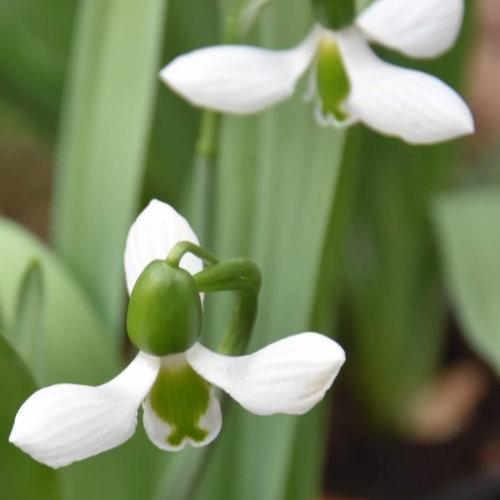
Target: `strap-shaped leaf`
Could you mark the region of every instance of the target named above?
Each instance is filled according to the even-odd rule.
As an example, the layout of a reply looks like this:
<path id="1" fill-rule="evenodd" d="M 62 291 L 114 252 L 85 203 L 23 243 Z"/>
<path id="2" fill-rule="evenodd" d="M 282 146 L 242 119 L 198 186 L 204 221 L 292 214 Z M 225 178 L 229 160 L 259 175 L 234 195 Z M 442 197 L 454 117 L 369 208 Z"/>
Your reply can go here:
<path id="1" fill-rule="evenodd" d="M 112 333 L 119 334 L 123 309 L 123 252 L 127 231 L 136 209 L 139 199 L 145 152 L 148 141 L 155 94 L 163 24 L 166 2 L 162 0 L 149 0 L 145 2 L 91 0 L 82 3 L 77 20 L 74 48 L 67 86 L 67 99 L 64 106 L 59 138 L 58 164 L 54 213 L 55 224 L 54 231 L 56 248 L 98 303 L 106 323 Z"/>
<path id="2" fill-rule="evenodd" d="M 0 274 L 2 278 L 0 282 L 0 294 L 4 300 L 5 320 L 11 336 L 15 336 L 15 330 L 24 329 L 21 322 L 27 319 L 17 304 L 19 285 L 25 273 L 26 266 L 36 259 L 45 278 L 45 282 L 40 313 L 43 317 L 44 340 L 36 350 L 21 348 L 27 362 L 44 365 L 38 381 L 44 385 L 52 383 L 67 382 L 100 383 L 117 371 L 118 363 L 105 336 L 105 330 L 91 303 L 75 281 L 56 257 L 30 234 L 19 226 L 5 219 L 0 219 Z M 41 332 L 36 329 L 33 318 L 29 320 L 31 326 L 21 333 L 23 344 L 31 344 Z M 25 287 L 23 302 L 27 300 Z"/>

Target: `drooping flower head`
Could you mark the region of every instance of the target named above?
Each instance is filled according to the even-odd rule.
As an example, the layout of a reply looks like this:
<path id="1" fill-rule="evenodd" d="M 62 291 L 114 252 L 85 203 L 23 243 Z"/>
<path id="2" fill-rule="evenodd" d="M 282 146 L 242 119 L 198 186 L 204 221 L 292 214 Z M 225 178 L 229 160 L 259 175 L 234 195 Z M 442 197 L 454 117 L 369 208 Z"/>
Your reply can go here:
<path id="1" fill-rule="evenodd" d="M 320 401 L 335 379 L 345 359 L 344 351 L 336 342 L 318 333 L 308 332 L 291 336 L 271 344 L 252 354 L 241 356 L 227 356 L 207 349 L 199 341 L 202 319 L 200 287 L 203 280 L 196 280 L 198 275 L 209 281 L 212 275 L 204 275 L 202 259 L 182 249 L 200 250 L 196 236 L 185 219 L 164 203 L 152 201 L 130 228 L 125 251 L 125 268 L 128 291 L 131 295 L 127 317 L 128 338 L 140 349 L 134 360 L 115 379 L 96 387 L 72 384 L 57 384 L 37 391 L 19 408 L 9 440 L 38 461 L 55 468 L 67 465 L 119 446 L 132 436 L 136 427 L 139 408 L 143 406 L 143 423 L 150 440 L 162 450 L 177 451 L 188 445 L 199 447 L 210 443 L 220 432 L 222 421 L 221 409 L 213 385 L 221 388 L 248 411 L 260 415 L 270 415 L 276 413 L 303 414 Z"/>
<path id="2" fill-rule="evenodd" d="M 384 134 L 398 137 L 410 143 L 421 144 L 440 142 L 471 133 L 474 129 L 473 119 L 467 106 L 457 93 L 437 78 L 418 71 L 402 68 L 383 61 L 370 49 L 369 43 L 374 42 L 416 58 L 430 58 L 440 56 L 455 43 L 462 23 L 464 8 L 463 0 L 376 0 L 347 25 L 333 28 L 317 24 L 301 44 L 290 50 L 268 50 L 250 46 L 232 45 L 204 48 L 178 57 L 163 69 L 160 75 L 164 82 L 194 105 L 222 112 L 241 114 L 258 112 L 293 95 L 298 81 L 307 70 L 311 70 L 309 94 L 316 102 L 316 115 L 320 124 L 344 126 L 360 122 Z"/>

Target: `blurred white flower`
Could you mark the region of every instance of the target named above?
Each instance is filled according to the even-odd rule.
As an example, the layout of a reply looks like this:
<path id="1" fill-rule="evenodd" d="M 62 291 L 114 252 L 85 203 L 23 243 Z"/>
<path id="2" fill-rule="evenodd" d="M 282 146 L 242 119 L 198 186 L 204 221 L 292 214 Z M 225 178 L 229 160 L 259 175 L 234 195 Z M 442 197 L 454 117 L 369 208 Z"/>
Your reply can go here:
<path id="1" fill-rule="evenodd" d="M 410 143 L 421 144 L 440 142 L 474 132 L 473 118 L 466 104 L 457 93 L 438 79 L 425 73 L 396 66 L 383 61 L 369 47 L 368 42 L 375 42 L 415 58 L 431 58 L 442 54 L 455 43 L 462 23 L 464 8 L 463 0 L 376 0 L 354 20 L 351 26 L 335 31 L 317 25 L 300 45 L 290 50 L 268 50 L 249 46 L 233 45 L 204 48 L 178 57 L 161 71 L 160 76 L 164 82 L 194 105 L 222 112 L 241 114 L 258 112 L 291 96 L 300 77 L 312 66 L 312 92 L 317 98 L 317 115 L 321 124 L 349 125 L 359 121 L 384 134 L 398 137 Z M 340 96 L 334 87 L 320 89 L 322 82 L 318 79 L 322 55 L 322 45 L 336 47 L 339 56 L 331 62 L 330 74 L 344 73 L 347 84 L 345 95 Z M 326 106 L 329 91 L 332 99 L 342 97 L 336 104 L 339 112 L 332 112 L 332 106 Z M 343 85 L 342 78 L 328 80 L 328 74 L 322 83 Z"/>
<path id="2" fill-rule="evenodd" d="M 218 354 L 197 343 L 183 353 L 159 357 L 140 352 L 127 368 L 111 381 L 96 387 L 71 384 L 58 384 L 37 391 L 19 408 L 9 440 L 38 461 L 55 468 L 67 465 L 113 448 L 127 441 L 135 431 L 139 406 L 144 406 L 143 424 L 149 437 L 158 448 L 174 451 L 182 449 L 187 444 L 198 447 L 203 446 L 214 440 L 221 428 L 221 410 L 210 384 L 220 387 L 247 410 L 258 415 L 270 415 L 276 413 L 303 414 L 319 402 L 333 382 L 345 360 L 344 351 L 336 342 L 320 334 L 308 332 L 287 337 L 249 355 L 235 357 Z M 153 200 L 130 228 L 125 253 L 125 269 L 129 294 L 145 267 L 155 259 L 163 259 L 177 242 L 187 240 L 197 244 L 197 239 L 186 220 L 168 205 Z M 180 265 L 193 275 L 202 269 L 202 261 L 190 254 L 185 254 Z"/>

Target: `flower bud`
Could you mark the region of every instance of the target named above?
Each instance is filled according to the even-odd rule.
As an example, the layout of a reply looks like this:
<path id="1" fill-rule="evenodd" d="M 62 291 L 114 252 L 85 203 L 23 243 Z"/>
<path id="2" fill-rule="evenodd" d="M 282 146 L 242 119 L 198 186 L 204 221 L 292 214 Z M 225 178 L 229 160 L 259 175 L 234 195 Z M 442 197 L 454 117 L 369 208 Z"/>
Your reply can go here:
<path id="1" fill-rule="evenodd" d="M 139 277 L 132 291 L 127 312 L 127 325 L 128 335 L 133 344 L 142 351 L 159 356 L 184 352 L 195 343 L 201 333 L 202 315 L 200 296 L 193 277 L 184 269 L 173 267 L 160 260 L 155 260 L 148 265 Z"/>
<path id="2" fill-rule="evenodd" d="M 343 28 L 351 24 L 354 20 L 356 11 L 355 10 L 354 0 L 313 0 L 314 9 L 318 20 L 324 27 L 335 30 Z"/>

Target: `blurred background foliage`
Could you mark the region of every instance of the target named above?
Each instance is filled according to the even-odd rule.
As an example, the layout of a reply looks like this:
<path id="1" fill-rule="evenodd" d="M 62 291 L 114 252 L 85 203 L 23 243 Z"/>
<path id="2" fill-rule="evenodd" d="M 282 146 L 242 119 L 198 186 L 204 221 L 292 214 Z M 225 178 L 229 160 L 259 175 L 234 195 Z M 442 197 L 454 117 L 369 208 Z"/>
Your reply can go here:
<path id="1" fill-rule="evenodd" d="M 199 137 L 208 119 L 158 83 L 157 70 L 178 54 L 222 41 L 234 3 L 229 0 L 5 0 L 0 3 L 0 369 L 4 402 L 0 409 L 0 487 L 8 499 L 230 499 L 306 500 L 322 493 L 367 498 L 419 498 L 469 479 L 474 482 L 469 499 L 496 498 L 482 493 L 500 478 L 500 425 L 492 426 L 500 411 L 497 376 L 500 371 L 500 201 L 498 157 L 498 64 L 488 59 L 488 33 L 499 27 L 500 11 L 495 0 L 466 1 L 466 22 L 456 48 L 433 62 L 412 62 L 388 51 L 379 50 L 385 59 L 431 72 L 472 99 L 479 132 L 473 139 L 435 146 L 413 147 L 358 127 L 348 132 L 319 128 L 299 95 L 259 116 L 214 120 L 212 149 L 200 148 Z M 165 454 L 153 447 L 141 432 L 120 448 L 56 472 L 37 464 L 5 442 L 17 407 L 35 387 L 57 382 L 100 383 L 116 373 L 131 355 L 124 334 L 125 289 L 122 262 L 126 231 L 135 214 L 153 196 L 169 202 L 188 216 L 206 244 L 222 257 L 250 256 L 261 266 L 264 278 L 258 321 L 250 345 L 251 350 L 291 333 L 312 328 L 340 338 L 349 360 L 332 396 L 310 414 L 301 418 L 278 416 L 264 419 L 246 414 L 231 404 L 220 438 L 208 449 Z M 302 39 L 314 20 L 307 0 L 272 0 L 263 8 L 255 26 L 240 41 L 272 47 L 289 47 Z M 215 347 L 227 320 L 226 300 L 209 300 L 204 340 Z M 447 461 L 447 452 L 459 449 L 463 459 Z M 442 498 L 460 498 L 446 492 Z"/>

